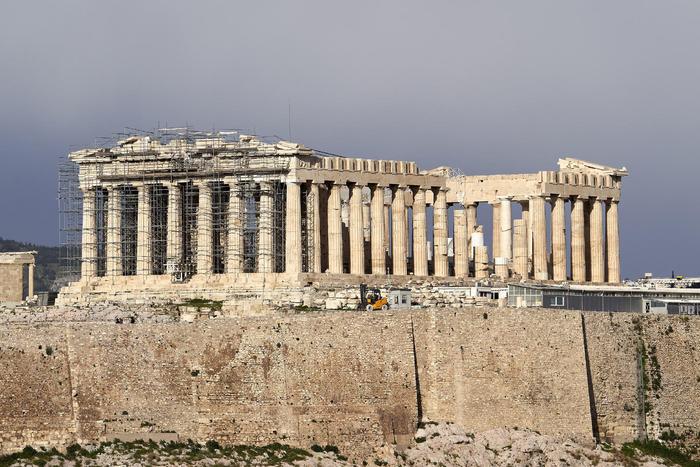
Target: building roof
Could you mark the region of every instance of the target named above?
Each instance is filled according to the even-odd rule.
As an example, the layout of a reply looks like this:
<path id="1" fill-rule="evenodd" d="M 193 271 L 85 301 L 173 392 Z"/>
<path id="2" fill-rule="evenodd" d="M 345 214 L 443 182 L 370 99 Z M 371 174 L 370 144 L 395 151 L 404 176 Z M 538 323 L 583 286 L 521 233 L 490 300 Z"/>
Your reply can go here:
<path id="1" fill-rule="evenodd" d="M 603 294 L 607 293 L 624 294 L 632 294 L 651 295 L 656 296 L 668 294 L 694 296 L 700 297 L 700 289 L 684 288 L 650 288 L 634 286 L 630 286 L 581 284 L 554 284 L 526 283 L 514 283 L 509 285 L 545 291 L 578 292 L 596 293 Z"/>
<path id="2" fill-rule="evenodd" d="M 4 252 L 0 253 L 0 264 L 35 264 L 35 257 L 38 251 L 25 251 L 23 252 Z"/>

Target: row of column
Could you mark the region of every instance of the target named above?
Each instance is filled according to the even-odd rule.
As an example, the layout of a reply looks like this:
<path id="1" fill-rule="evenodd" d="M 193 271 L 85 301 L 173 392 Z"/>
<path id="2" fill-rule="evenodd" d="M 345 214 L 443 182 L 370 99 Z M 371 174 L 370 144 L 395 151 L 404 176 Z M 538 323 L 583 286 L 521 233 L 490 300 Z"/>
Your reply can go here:
<path id="1" fill-rule="evenodd" d="M 153 209 L 150 188 L 157 185 L 167 191 L 167 208 L 166 262 L 177 264 L 183 261 L 183 204 L 181 186 L 178 182 L 160 182 L 156 184 L 134 183 L 127 186 L 106 185 L 84 191 L 82 219 L 82 252 L 81 277 L 97 276 L 98 239 L 97 219 L 100 214 L 96 204 L 96 189 L 106 191 L 105 262 L 105 269 L 109 275 L 123 275 L 122 219 L 123 201 L 120 190 L 125 189 L 135 190 L 134 210 L 136 219 L 135 231 L 136 235 L 134 256 L 136 261 L 135 274 L 140 275 L 153 274 L 154 267 L 152 247 L 153 223 L 152 219 Z M 192 259 L 198 274 L 212 273 L 213 269 L 213 187 L 206 181 L 197 181 L 192 185 L 198 189 L 198 201 L 196 205 L 196 228 L 192 232 L 197 248 Z M 235 179 L 223 179 L 229 187 L 229 201 L 226 211 L 228 220 L 225 250 L 225 270 L 231 273 L 242 272 L 244 268 L 244 239 L 243 230 L 245 203 L 237 191 Z M 257 272 L 272 272 L 274 268 L 273 247 L 273 181 L 261 181 L 259 185 Z"/>
<path id="2" fill-rule="evenodd" d="M 385 185 L 369 184 L 370 201 L 367 207 L 363 203 L 363 184 L 348 183 L 349 200 L 348 238 L 344 241 L 343 230 L 341 189 L 347 185 L 329 182 L 286 182 L 284 271 L 289 273 L 312 272 L 344 273 L 344 250 L 349 250 L 349 273 L 354 274 L 387 274 L 387 260 L 391 261 L 391 269 L 394 275 L 408 275 L 408 258 L 412 256 L 414 276 L 429 276 L 428 258 L 427 191 L 432 191 L 433 209 L 433 275 L 440 277 L 449 276 L 448 239 L 448 207 L 445 188 L 391 185 L 390 217 L 385 206 Z M 608 200 L 536 196 L 522 202 L 522 219 L 512 220 L 512 198 L 502 198 L 493 205 L 493 253 L 495 273 L 505 278 L 511 273 L 540 280 L 567 281 L 566 201 L 571 201 L 571 278 L 578 282 L 620 282 L 618 215 L 618 201 Z M 454 211 L 454 274 L 459 277 L 471 276 L 471 262 L 476 277 L 487 276 L 488 254 L 485 249 L 481 227 L 477 225 L 477 203 L 472 203 Z M 196 214 L 196 269 L 198 274 L 212 273 L 213 267 L 213 229 L 212 188 L 208 182 L 196 182 L 199 192 L 199 200 Z M 229 233 L 225 238 L 225 271 L 230 273 L 244 272 L 243 199 L 237 195 L 236 179 L 223 179 L 230 186 L 230 199 L 226 209 Z M 261 181 L 260 188 L 257 254 L 257 272 L 276 272 L 273 253 L 275 249 L 272 181 Z M 136 274 L 153 274 L 151 230 L 151 199 L 147 184 L 133 184 L 137 194 Z M 107 186 L 106 268 L 109 274 L 122 275 L 122 203 L 115 186 Z M 182 193 L 177 182 L 161 183 L 167 190 L 167 261 L 182 260 Z M 87 191 L 84 200 L 83 214 L 82 273 L 85 278 L 96 275 L 97 241 L 95 191 Z M 412 193 L 412 251 L 409 250 L 407 187 Z M 551 251 L 547 247 L 547 227 L 545 207 L 548 200 L 551 204 Z"/>
<path id="3" fill-rule="evenodd" d="M 306 183 L 306 200 L 301 200 L 302 182 L 287 182 L 286 187 L 285 226 L 285 272 L 302 273 L 302 253 L 307 249 L 307 272 L 322 272 L 322 235 L 327 243 L 327 272 L 339 274 L 344 272 L 343 236 L 341 184 L 323 183 L 327 197 L 324 201 L 325 213 L 321 212 L 321 191 L 318 183 Z M 363 185 L 349 183 L 349 243 L 350 256 L 349 273 L 365 274 L 365 237 L 369 236 L 371 274 L 386 274 L 387 222 L 384 201 L 385 186 L 374 184 L 369 186 L 371 197 L 369 209 L 365 211 L 362 196 Z M 433 190 L 434 273 L 438 276 L 448 276 L 446 189 L 413 186 L 413 245 L 414 275 L 428 275 L 426 208 L 426 190 Z M 152 234 L 153 224 L 151 217 L 153 212 L 148 184 L 136 183 L 129 186 L 136 191 L 136 275 L 153 274 Z M 98 189 L 106 190 L 106 208 L 105 269 L 109 275 L 122 275 L 122 200 L 119 194 L 122 187 L 107 185 Z M 391 207 L 391 266 L 394 275 L 408 275 L 408 223 L 406 205 L 406 187 L 390 186 L 392 196 Z M 198 274 L 212 273 L 212 227 L 212 187 L 203 181 L 195 184 L 199 191 L 196 218 L 196 270 Z M 227 212 L 229 234 L 226 239 L 226 273 L 242 272 L 244 241 L 242 222 L 243 199 L 236 195 L 235 180 L 224 179 L 231 189 Z M 272 197 L 269 182 L 262 181 L 260 185 L 258 229 L 258 272 L 274 272 L 272 251 L 275 247 L 273 238 Z M 87 277 L 97 276 L 97 214 L 95 189 L 85 191 L 83 203 L 82 276 Z M 157 184 L 167 190 L 167 262 L 177 262 L 182 259 L 182 194 L 178 183 L 164 182 Z M 307 244 L 302 246 L 302 201 L 307 204 L 306 234 Z M 326 217 L 326 232 L 322 232 L 321 215 Z"/>
<path id="4" fill-rule="evenodd" d="M 362 194 L 364 186 L 356 183 L 348 183 L 349 200 L 349 274 L 387 274 L 387 246 L 391 248 L 391 269 L 394 275 L 408 275 L 409 240 L 406 201 L 406 187 L 394 185 L 388 187 L 391 191 L 390 218 L 385 209 L 385 186 L 377 184 L 366 185 L 370 191 L 369 209 L 365 211 Z M 433 202 L 434 275 L 439 276 L 448 276 L 448 253 L 446 192 L 444 188 L 426 188 L 412 185 L 413 202 L 412 206 L 413 238 L 413 274 L 424 276 L 428 275 L 427 229 L 426 218 L 426 190 L 433 190 Z M 326 183 L 328 196 L 326 203 L 327 271 L 334 274 L 344 273 L 344 255 L 341 189 L 344 184 Z M 302 202 L 297 182 L 289 182 L 287 190 L 287 240 L 296 245 L 301 237 L 301 218 L 298 213 Z M 321 272 L 321 230 L 317 227 L 310 236 L 313 242 L 310 249 L 315 256 L 310 272 Z M 301 271 L 301 255 L 292 249 L 287 248 L 287 272 Z M 318 201 L 318 185 L 311 183 L 311 197 Z M 319 216 L 320 203 L 307 211 Z M 364 246 L 368 230 L 370 247 L 366 252 Z M 370 270 L 366 271 L 366 253 L 370 255 Z M 311 223 L 320 227 L 320 218 Z M 390 230 L 391 238 L 385 236 Z M 391 229 L 387 224 L 391 218 Z"/>
<path id="5" fill-rule="evenodd" d="M 512 199 L 503 197 L 493 205 L 493 220 L 494 228 L 492 252 L 494 257 L 495 273 L 502 277 L 507 277 L 510 270 L 522 277 L 532 277 L 537 280 L 548 280 L 567 281 L 566 201 L 571 202 L 571 241 L 570 246 L 571 268 L 571 279 L 577 282 L 620 283 L 620 267 L 618 213 L 618 201 L 609 199 L 550 196 L 549 200 L 551 207 L 551 250 L 547 248 L 547 225 L 545 207 L 548 200 L 542 196 L 536 196 L 523 203 L 523 218 L 512 221 L 511 207 Z M 532 274 L 530 274 L 530 259 L 532 264 Z"/>

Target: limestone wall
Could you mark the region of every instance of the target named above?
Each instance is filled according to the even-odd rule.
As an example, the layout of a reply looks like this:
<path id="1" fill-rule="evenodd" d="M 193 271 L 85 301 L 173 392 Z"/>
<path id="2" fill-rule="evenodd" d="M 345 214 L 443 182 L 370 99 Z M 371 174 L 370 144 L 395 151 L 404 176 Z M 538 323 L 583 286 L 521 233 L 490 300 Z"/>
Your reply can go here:
<path id="1" fill-rule="evenodd" d="M 0 264 L 0 302 L 6 301 L 11 302 L 22 302 L 23 298 L 23 264 Z"/>
<path id="2" fill-rule="evenodd" d="M 672 430 L 687 445 L 700 447 L 700 343 L 700 320 L 693 317 L 657 315 L 586 313 L 585 318 L 598 424 L 601 439 L 620 443 L 639 437 L 659 438 L 670 436 Z"/>
<path id="3" fill-rule="evenodd" d="M 584 442 L 592 442 L 591 424 L 582 338 L 580 314 L 573 312 L 530 311 L 495 309 L 438 310 L 438 312 L 414 315 L 420 386 L 424 415 L 428 420 L 453 421 L 475 431 L 498 427 L 526 427 L 548 434 L 558 434 Z"/>
<path id="4" fill-rule="evenodd" d="M 670 435 L 671 430 L 683 439 L 684 443 L 700 446 L 700 379 L 700 322 L 692 317 L 680 317 L 653 316 L 644 320 L 642 330 L 645 346 L 646 403 L 647 430 L 650 436 L 660 436 L 665 432 Z"/>
<path id="5" fill-rule="evenodd" d="M 638 330 L 642 319 L 640 315 L 629 313 L 584 313 L 592 381 L 595 392 L 595 407 L 599 432 L 601 440 L 611 442 L 627 442 L 633 440 L 644 432 L 643 402 L 639 390 Z"/>
<path id="6" fill-rule="evenodd" d="M 2 375 L 1 394 L 2 451 L 14 450 L 44 438 L 58 444 L 73 432 L 79 442 L 108 439 L 125 432 L 176 432 L 181 438 L 255 444 L 279 441 L 297 445 L 336 444 L 344 451 L 368 456 L 373 448 L 387 442 L 407 443 L 414 433 L 416 408 L 411 341 L 405 318 L 388 315 L 360 315 L 355 326 L 345 326 L 345 315 L 283 319 L 214 320 L 194 325 L 123 325 L 92 323 L 56 326 L 11 326 L 3 328 L 2 366 L 11 370 Z M 46 346 L 52 346 L 51 355 L 46 355 Z"/>
<path id="7" fill-rule="evenodd" d="M 397 311 L 378 313 L 345 312 L 216 319 L 191 323 L 122 324 L 89 322 L 0 325 L 0 451 L 7 452 L 30 445 L 62 445 L 149 433 L 159 439 L 216 439 L 228 443 L 268 443 L 276 441 L 307 447 L 313 443 L 334 445 L 355 458 L 367 458 L 384 443 L 409 443 L 419 418 L 458 422 L 473 432 L 495 427 L 524 427 L 589 443 L 595 425 L 605 441 L 624 442 L 644 431 L 655 437 L 672 429 L 693 441 L 700 424 L 700 375 L 698 371 L 700 320 L 627 314 L 579 313 L 541 310 L 482 308 Z M 591 401 L 586 359 L 590 362 Z M 598 414 L 593 425 L 590 407 Z"/>

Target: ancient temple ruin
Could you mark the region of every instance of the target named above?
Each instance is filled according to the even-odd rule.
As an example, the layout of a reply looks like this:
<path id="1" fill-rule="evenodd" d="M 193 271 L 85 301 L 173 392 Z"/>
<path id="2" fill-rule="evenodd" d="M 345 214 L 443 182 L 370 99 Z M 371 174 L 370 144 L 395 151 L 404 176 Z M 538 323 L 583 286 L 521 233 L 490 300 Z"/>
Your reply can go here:
<path id="1" fill-rule="evenodd" d="M 61 237 L 64 273 L 73 283 L 62 292 L 63 297 L 103 293 L 122 294 L 252 290 L 258 288 L 288 290 L 325 281 L 355 282 L 436 280 L 457 283 L 488 277 L 603 283 L 620 281 L 618 219 L 621 179 L 627 171 L 569 158 L 559 159 L 559 170 L 513 175 L 465 176 L 445 167 L 422 171 L 415 162 L 342 157 L 284 141 L 267 141 L 235 132 L 198 132 L 182 129 L 124 138 L 104 147 L 72 152 L 60 171 Z M 485 244 L 484 233 L 476 212 L 479 202 L 493 206 L 493 232 L 490 252 Z M 513 220 L 512 205 L 520 204 L 521 218 Z"/>

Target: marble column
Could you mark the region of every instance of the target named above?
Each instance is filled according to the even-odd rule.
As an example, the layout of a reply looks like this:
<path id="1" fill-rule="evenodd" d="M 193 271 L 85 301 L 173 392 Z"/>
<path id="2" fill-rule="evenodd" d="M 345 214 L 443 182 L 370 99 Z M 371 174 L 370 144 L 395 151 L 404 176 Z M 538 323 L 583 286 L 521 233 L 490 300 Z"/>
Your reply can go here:
<path id="1" fill-rule="evenodd" d="M 556 281 L 565 281 L 567 277 L 566 233 L 565 212 L 565 199 L 559 196 L 552 196 L 552 245 L 553 279 Z"/>
<path id="2" fill-rule="evenodd" d="M 340 185 L 333 183 L 330 187 L 330 192 L 328 200 L 328 227 L 329 273 L 343 274 L 343 240 L 342 235 L 341 200 Z"/>
<path id="3" fill-rule="evenodd" d="M 34 280 L 35 266 L 35 262 L 34 264 L 33 262 L 28 264 L 28 294 L 27 299 L 31 299 L 34 295 Z"/>
<path id="4" fill-rule="evenodd" d="M 121 227 L 121 219 L 122 215 L 121 204 L 121 192 L 119 188 L 115 186 L 109 186 L 108 191 L 107 235 L 106 268 L 106 275 L 117 276 L 122 276 Z"/>
<path id="5" fill-rule="evenodd" d="M 475 275 L 476 279 L 483 279 L 489 277 L 488 264 L 488 246 L 475 246 L 474 250 L 475 258 Z"/>
<path id="6" fill-rule="evenodd" d="M 96 221 L 96 194 L 95 189 L 83 189 L 83 195 L 82 218 L 82 231 L 81 254 L 82 258 L 81 267 L 81 276 L 84 280 L 95 276 L 97 272 L 97 244 Z"/>
<path id="7" fill-rule="evenodd" d="M 620 270 L 619 233 L 618 214 L 618 206 L 619 202 L 616 200 L 608 200 L 606 203 L 606 239 L 607 261 L 607 281 L 610 283 L 620 283 L 621 279 Z"/>
<path id="8" fill-rule="evenodd" d="M 365 268 L 364 229 L 362 193 L 362 186 L 355 183 L 349 184 L 350 198 L 350 230 L 349 234 L 350 248 L 350 274 L 361 275 L 365 273 L 364 266 Z"/>
<path id="9" fill-rule="evenodd" d="M 605 282 L 605 258 L 604 241 L 603 218 L 603 211 L 601 201 L 596 198 L 590 200 L 591 206 L 590 215 L 591 237 L 591 278 L 592 282 L 599 283 Z"/>
<path id="10" fill-rule="evenodd" d="M 582 198 L 574 197 L 571 215 L 571 227 L 572 231 L 571 238 L 572 278 L 576 282 L 586 282 L 586 246 L 585 241 L 584 202 Z"/>
<path id="11" fill-rule="evenodd" d="M 175 265 L 179 268 L 182 258 L 182 240 L 181 217 L 182 213 L 181 206 L 181 192 L 179 184 L 174 182 L 167 184 L 168 192 L 168 205 L 167 222 L 168 226 L 167 235 L 166 262 Z"/>
<path id="12" fill-rule="evenodd" d="M 226 261 L 226 272 L 230 274 L 237 274 L 243 272 L 244 233 L 243 222 L 243 200 L 241 196 L 240 189 L 235 179 L 224 179 L 229 187 L 228 224 L 228 239 Z"/>
<path id="13" fill-rule="evenodd" d="M 527 253 L 528 263 L 528 278 L 531 274 L 533 262 L 533 253 L 532 230 L 532 218 L 529 211 L 530 209 L 529 200 L 524 200 L 520 202 L 522 212 L 521 217 L 524 221 L 526 232 Z"/>
<path id="14" fill-rule="evenodd" d="M 201 182 L 197 184 L 199 192 L 198 200 L 197 223 L 197 274 L 210 274 L 212 271 L 212 256 L 213 230 L 212 226 L 213 222 L 212 209 L 212 190 L 210 185 L 206 182 Z"/>
<path id="15" fill-rule="evenodd" d="M 500 256 L 495 258 L 496 274 L 503 278 L 509 277 L 509 269 L 512 259 L 512 217 L 511 200 L 506 197 L 501 197 L 499 205 L 499 236 L 499 248 Z"/>
<path id="16" fill-rule="evenodd" d="M 530 216 L 532 216 L 533 230 L 534 275 L 536 280 L 548 280 L 548 274 L 547 235 L 546 228 L 545 199 L 541 196 L 533 196 L 530 200 Z"/>
<path id="17" fill-rule="evenodd" d="M 384 186 L 380 185 L 374 185 L 370 187 L 371 191 L 371 268 L 372 274 L 378 274 L 382 275 L 386 274 L 386 257 L 385 234 L 384 197 Z"/>
<path id="18" fill-rule="evenodd" d="M 369 198 L 365 195 L 369 192 L 363 188 L 362 191 L 362 208 L 363 230 L 363 246 L 365 263 L 364 268 L 365 273 L 371 273 L 371 260 L 372 256 L 371 249 L 371 210 Z"/>
<path id="19" fill-rule="evenodd" d="M 400 186 L 392 186 L 392 202 L 391 206 L 392 214 L 392 253 L 393 275 L 407 275 L 407 235 L 405 199 L 405 188 Z"/>
<path id="20" fill-rule="evenodd" d="M 467 229 L 467 220 L 466 209 L 459 209 L 455 208 L 453 211 L 454 217 L 454 234 L 453 238 L 454 252 L 454 259 L 455 275 L 458 277 L 466 277 L 468 274 L 468 252 Z"/>
<path id="21" fill-rule="evenodd" d="M 311 272 L 318 273 L 322 272 L 322 255 L 321 228 L 321 214 L 320 191 L 318 183 L 311 182 L 309 186 L 309 199 L 307 213 L 313 224 L 311 231 L 309 234 L 312 253 L 308 255 L 311 262 L 309 270 Z"/>
<path id="22" fill-rule="evenodd" d="M 435 276 L 440 277 L 445 277 L 449 276 L 447 246 L 448 248 L 448 230 L 447 213 L 446 188 L 433 188 L 434 196 L 434 209 L 433 213 L 434 221 L 434 264 Z"/>
<path id="23" fill-rule="evenodd" d="M 301 226 L 301 185 L 297 182 L 286 182 L 286 209 L 285 232 L 286 236 L 285 251 L 285 273 L 297 274 L 302 272 L 302 249 Z"/>
<path id="24" fill-rule="evenodd" d="M 500 230 L 500 238 L 499 242 L 500 256 L 508 261 L 512 260 L 512 219 L 511 200 L 505 197 L 500 199 L 500 220 L 499 224 Z"/>
<path id="25" fill-rule="evenodd" d="M 427 244 L 426 217 L 426 189 L 419 187 L 413 187 L 414 196 L 413 203 L 413 249 L 414 271 L 414 276 L 428 276 Z"/>
<path id="26" fill-rule="evenodd" d="M 260 186 L 259 219 L 258 230 L 258 272 L 263 273 L 267 273 L 274 272 L 274 266 L 273 217 L 273 205 L 274 201 L 273 194 L 273 183 L 270 181 L 261 181 Z"/>
<path id="27" fill-rule="evenodd" d="M 473 257 L 475 255 L 476 247 L 485 246 L 483 227 L 482 225 L 476 225 L 473 232 L 471 236 L 472 243 L 471 248 Z"/>
<path id="28" fill-rule="evenodd" d="M 587 199 L 583 199 L 584 227 L 585 261 L 586 274 L 585 272 L 586 281 L 591 281 L 592 275 L 591 246 L 592 245 L 591 238 L 591 225 L 590 221 L 591 217 L 590 213 L 591 209 L 591 202 Z"/>
<path id="29" fill-rule="evenodd" d="M 384 213 L 384 235 L 385 257 L 386 257 L 385 262 L 388 266 L 387 260 L 388 262 L 391 258 L 391 253 L 392 243 L 390 234 L 392 225 L 390 215 L 390 203 L 386 205 L 386 199 L 383 207 Z"/>
<path id="30" fill-rule="evenodd" d="M 513 263 L 513 272 L 523 278 L 527 278 L 528 272 L 528 259 L 527 236 L 527 227 L 525 219 L 517 219 L 513 221 L 514 230 L 513 241 L 514 258 Z"/>
<path id="31" fill-rule="evenodd" d="M 491 253 L 493 258 L 497 258 L 501 256 L 500 251 L 500 236 L 501 232 L 500 225 L 500 203 L 496 202 L 494 203 L 490 203 L 492 207 L 492 249 Z"/>
<path id="32" fill-rule="evenodd" d="M 472 244 L 472 235 L 477 225 L 477 209 L 478 203 L 470 203 L 466 205 L 467 227 L 468 253 L 470 262 L 474 259 Z"/>
<path id="33" fill-rule="evenodd" d="M 137 232 L 137 275 L 150 275 L 152 270 L 151 251 L 151 234 L 152 230 L 151 211 L 151 195 L 150 197 L 151 185 L 141 184 L 137 186 L 138 192 Z"/>

